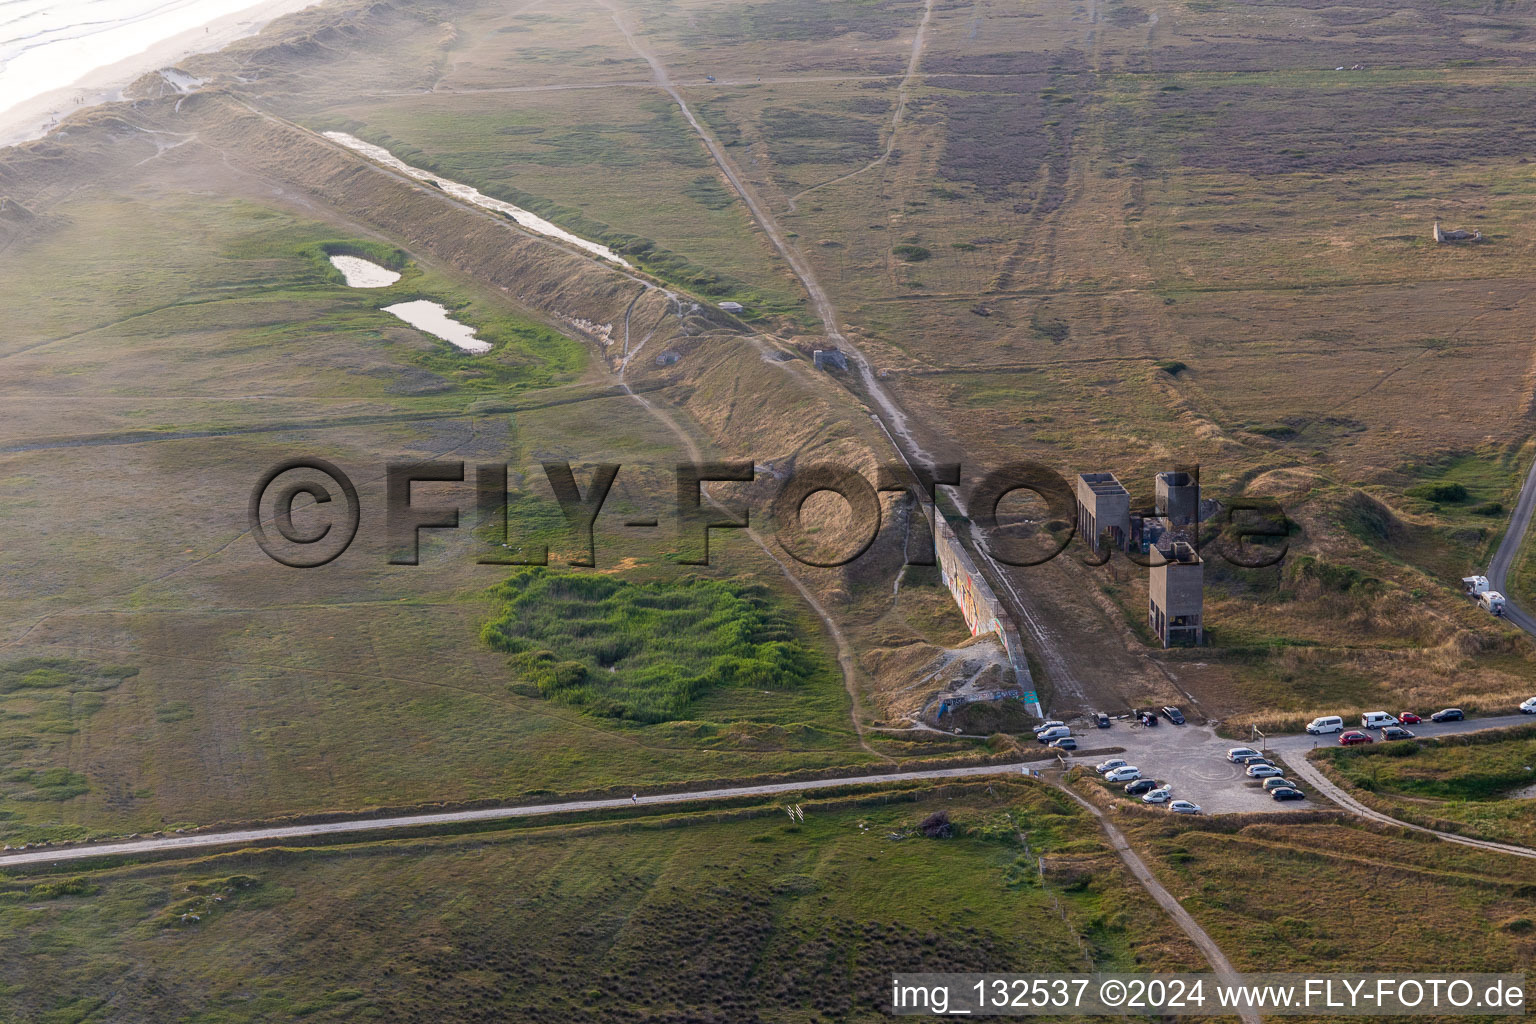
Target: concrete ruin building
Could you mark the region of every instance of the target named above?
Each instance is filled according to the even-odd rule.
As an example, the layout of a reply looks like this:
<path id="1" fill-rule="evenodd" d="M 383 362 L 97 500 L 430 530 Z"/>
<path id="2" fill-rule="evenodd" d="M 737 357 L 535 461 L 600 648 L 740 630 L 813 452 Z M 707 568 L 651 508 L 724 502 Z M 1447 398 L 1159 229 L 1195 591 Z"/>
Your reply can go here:
<path id="1" fill-rule="evenodd" d="M 818 369 L 830 372 L 835 370 L 846 371 L 848 366 L 845 354 L 836 348 L 813 350 L 813 365 Z"/>
<path id="2" fill-rule="evenodd" d="M 1167 549 L 1153 548 L 1153 564 L 1150 570 L 1149 591 L 1149 625 L 1164 647 L 1203 644 L 1203 562 L 1193 545 L 1185 541 L 1175 541 Z"/>
<path id="3" fill-rule="evenodd" d="M 1443 231 L 1438 220 L 1433 225 L 1433 239 L 1438 244 L 1470 242 L 1478 242 L 1482 240 L 1480 231 L 1469 231 L 1462 229 L 1454 229 L 1450 231 Z"/>
<path id="4" fill-rule="evenodd" d="M 1112 543 L 1121 550 L 1126 549 L 1131 537 L 1130 504 L 1129 493 L 1112 472 L 1079 473 L 1076 485 L 1077 511 L 1077 529 L 1095 553 L 1099 552 L 1107 532 Z"/>
<path id="5" fill-rule="evenodd" d="M 1200 493 L 1198 481 L 1191 473 L 1183 471 L 1169 471 L 1156 474 L 1155 480 L 1155 507 L 1158 516 L 1166 518 L 1172 528 L 1198 524 Z"/>
<path id="6" fill-rule="evenodd" d="M 1078 531 L 1096 554 L 1109 542 L 1117 548 L 1150 556 L 1149 624 L 1164 647 L 1203 643 L 1203 563 L 1196 548 L 1203 503 L 1197 474 L 1177 469 L 1156 474 L 1154 508 L 1133 514 L 1128 491 L 1111 472 L 1079 473 L 1076 484 Z"/>

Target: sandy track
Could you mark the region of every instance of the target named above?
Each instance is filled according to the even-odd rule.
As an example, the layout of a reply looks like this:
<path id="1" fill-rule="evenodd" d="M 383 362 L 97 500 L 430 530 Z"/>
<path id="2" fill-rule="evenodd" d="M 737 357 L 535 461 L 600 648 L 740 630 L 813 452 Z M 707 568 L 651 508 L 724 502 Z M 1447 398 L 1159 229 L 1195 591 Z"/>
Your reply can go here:
<path id="1" fill-rule="evenodd" d="M 563 802 L 362 819 L 171 836 L 83 846 L 38 849 L 0 854 L 0 870 L 11 870 L 19 866 L 51 864 L 107 856 L 136 856 L 237 845 L 258 845 L 311 837 L 339 836 L 398 829 L 513 819 L 550 814 L 573 813 L 790 794 L 847 786 L 1016 774 L 1039 761 L 890 773 L 828 780 L 799 781 L 641 796 Z"/>

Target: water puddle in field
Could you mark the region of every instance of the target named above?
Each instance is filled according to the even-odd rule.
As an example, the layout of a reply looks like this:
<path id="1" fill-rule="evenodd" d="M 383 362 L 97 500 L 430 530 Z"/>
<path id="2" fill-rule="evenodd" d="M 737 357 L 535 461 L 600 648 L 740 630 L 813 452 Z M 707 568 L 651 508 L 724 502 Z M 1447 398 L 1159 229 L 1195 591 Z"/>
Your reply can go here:
<path id="1" fill-rule="evenodd" d="M 365 259 L 343 255 L 334 255 L 329 257 L 330 262 L 342 273 L 348 286 L 356 288 L 381 288 L 390 286 L 402 278 L 400 274 Z"/>
<path id="2" fill-rule="evenodd" d="M 447 342 L 468 353 L 481 354 L 491 351 L 492 347 L 490 343 L 476 337 L 473 328 L 452 319 L 443 305 L 427 300 L 416 300 L 383 307 L 383 311 L 390 313 L 414 327 Z"/>
<path id="3" fill-rule="evenodd" d="M 608 247 L 579 237 L 528 211 L 509 203 L 485 195 L 473 187 L 452 181 L 403 162 L 384 148 L 364 141 L 344 132 L 329 131 L 323 133 L 325 137 L 380 164 L 441 189 L 448 194 L 482 208 L 506 215 L 526 230 L 560 240 L 622 266 L 629 267 L 629 263 Z"/>

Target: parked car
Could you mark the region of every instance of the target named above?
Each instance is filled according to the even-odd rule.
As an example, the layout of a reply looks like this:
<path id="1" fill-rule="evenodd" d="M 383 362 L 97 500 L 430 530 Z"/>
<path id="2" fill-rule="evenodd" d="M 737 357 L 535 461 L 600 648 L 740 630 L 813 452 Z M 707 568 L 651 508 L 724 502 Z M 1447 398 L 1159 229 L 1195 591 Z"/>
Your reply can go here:
<path id="1" fill-rule="evenodd" d="M 1098 729 L 1107 729 L 1111 727 L 1111 720 L 1109 715 L 1102 712 L 1095 713 L 1095 723 Z"/>
<path id="2" fill-rule="evenodd" d="M 1249 747 L 1235 747 L 1228 750 L 1226 756 L 1229 761 L 1234 762 L 1238 762 L 1240 758 L 1246 757 L 1261 756 L 1259 752 Z"/>
<path id="3" fill-rule="evenodd" d="M 1339 743 L 1346 746 L 1350 745 L 1367 744 L 1374 742 L 1370 736 L 1363 732 L 1356 730 L 1352 730 L 1339 735 Z"/>
<path id="4" fill-rule="evenodd" d="M 1168 805 L 1168 810 L 1173 813 L 1192 814 L 1201 814 L 1201 809 L 1199 805 L 1187 800 L 1173 800 Z"/>
<path id="5" fill-rule="evenodd" d="M 1249 778 L 1260 779 L 1268 778 L 1278 776 L 1283 776 L 1284 772 L 1279 768 L 1271 764 L 1253 764 L 1246 769 L 1246 773 Z"/>
<path id="6" fill-rule="evenodd" d="M 1099 774 L 1105 774 L 1117 768 L 1127 765 L 1129 763 L 1125 759 L 1113 758 L 1100 762 L 1094 766 L 1094 770 Z"/>
<path id="7" fill-rule="evenodd" d="M 1078 747 L 1077 740 L 1072 737 L 1068 736 L 1054 740 L 1048 744 L 1052 748 L 1070 751 L 1075 751 Z"/>
<path id="8" fill-rule="evenodd" d="M 1377 711 L 1364 713 L 1361 717 L 1361 729 L 1375 729 L 1398 724 L 1398 719 L 1384 712 Z"/>
<path id="9" fill-rule="evenodd" d="M 1168 803 L 1171 799 L 1171 790 L 1166 787 L 1151 790 L 1141 797 L 1143 803 L 1152 804 Z"/>
<path id="10" fill-rule="evenodd" d="M 1465 716 L 1461 709 L 1453 708 L 1448 708 L 1434 713 L 1430 717 L 1431 721 L 1438 723 L 1458 721 L 1464 720 Z"/>
<path id="11" fill-rule="evenodd" d="M 1107 782 L 1127 782 L 1136 780 L 1140 778 L 1140 770 L 1134 766 L 1126 765 L 1112 770 L 1104 775 Z"/>
<path id="12" fill-rule="evenodd" d="M 1288 787 L 1282 787 L 1271 791 L 1270 795 L 1273 800 L 1278 801 L 1287 801 L 1292 800 L 1305 799 L 1305 794 L 1301 791 L 1297 789 Z"/>
<path id="13" fill-rule="evenodd" d="M 1245 758 L 1241 763 L 1245 767 L 1249 767 L 1257 765 L 1266 766 L 1274 766 L 1274 762 L 1270 759 L 1261 755 L 1261 756 Z"/>
<path id="14" fill-rule="evenodd" d="M 1070 729 L 1063 725 L 1057 725 L 1043 730 L 1036 733 L 1037 739 L 1042 743 L 1048 743 L 1071 735 Z"/>
<path id="15" fill-rule="evenodd" d="M 1321 735 L 1343 731 L 1344 726 L 1342 716 L 1319 716 L 1307 725 L 1305 731 L 1310 734 Z"/>
<path id="16" fill-rule="evenodd" d="M 1519 707 L 1520 712 L 1526 714 L 1536 714 L 1536 697 L 1532 697 L 1521 703 Z"/>
<path id="17" fill-rule="evenodd" d="M 1159 724 L 1156 714 L 1150 711 L 1138 711 L 1137 717 L 1141 724 L 1148 727 L 1155 727 Z"/>
<path id="18" fill-rule="evenodd" d="M 1276 776 L 1264 780 L 1262 786 L 1265 791 L 1272 791 L 1278 788 L 1297 788 L 1295 784 L 1282 776 Z"/>
<path id="19" fill-rule="evenodd" d="M 1133 796 L 1140 795 L 1155 789 L 1159 788 L 1157 782 L 1151 779 L 1138 779 L 1128 783 L 1124 787 L 1124 791 L 1129 795 Z"/>
<path id="20" fill-rule="evenodd" d="M 1037 736 L 1042 732 L 1053 728 L 1065 726 L 1066 722 L 1059 720 L 1049 720 L 1041 723 L 1035 727 L 1033 731 Z"/>
<path id="21" fill-rule="evenodd" d="M 1399 726 L 1390 726 L 1382 730 L 1382 738 L 1384 741 L 1389 740 L 1398 740 L 1411 739 L 1415 738 L 1415 734 L 1408 730 Z"/>
<path id="22" fill-rule="evenodd" d="M 1172 706 L 1165 706 L 1161 709 L 1163 715 L 1173 724 L 1178 725 L 1182 725 L 1186 724 L 1186 720 L 1179 708 Z"/>
<path id="23" fill-rule="evenodd" d="M 1406 725 L 1421 724 L 1422 718 L 1416 714 L 1411 712 L 1403 712 L 1397 716 L 1400 724 Z"/>

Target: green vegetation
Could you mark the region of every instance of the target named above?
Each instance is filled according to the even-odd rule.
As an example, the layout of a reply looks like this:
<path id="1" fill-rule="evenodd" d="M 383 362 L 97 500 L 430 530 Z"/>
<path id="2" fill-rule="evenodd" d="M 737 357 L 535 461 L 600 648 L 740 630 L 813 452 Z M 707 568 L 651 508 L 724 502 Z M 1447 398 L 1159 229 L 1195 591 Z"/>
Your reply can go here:
<path id="1" fill-rule="evenodd" d="M 1310 582 L 1327 591 L 1342 593 L 1379 587 L 1382 582 L 1353 566 L 1340 563 L 1319 556 L 1303 555 L 1289 561 L 1286 572 L 1293 586 L 1302 586 Z"/>
<path id="2" fill-rule="evenodd" d="M 1536 725 L 1519 730 L 1513 737 L 1508 731 L 1483 736 L 1447 737 L 1432 741 L 1398 742 L 1329 751 L 1333 767 L 1352 785 L 1371 792 L 1453 800 L 1489 801 L 1507 798 L 1512 790 L 1536 785 Z"/>
<path id="3" fill-rule="evenodd" d="M 515 575 L 494 591 L 502 606 L 500 614 L 486 625 L 481 636 L 492 646 L 513 656 L 511 663 L 537 694 L 573 705 L 597 716 L 653 723 L 681 717 L 696 700 L 717 687 L 781 690 L 795 688 L 826 667 L 796 639 L 788 623 L 772 607 L 765 588 L 693 578 L 676 583 L 637 583 L 605 576 L 558 573 L 537 567 Z"/>
<path id="4" fill-rule="evenodd" d="M 401 1022 L 513 1018 L 529 1022 L 666 1020 L 881 1021 L 891 973 L 912 970 L 1129 970 L 1139 962 L 1166 963 L 1173 928 L 1121 872 L 1086 813 L 1046 786 L 1002 778 L 986 784 L 802 800 L 804 823 L 791 823 L 776 804 L 563 825 L 527 824 L 453 837 L 233 853 L 196 860 L 95 870 L 69 882 L 42 881 L 59 893 L 25 907 L 0 893 L 0 989 L 7 1015 L 26 1020 L 79 1019 L 87 1002 L 112 1019 L 255 1021 L 384 1019 Z M 951 838 L 925 838 L 920 825 L 940 812 L 953 824 Z"/>
<path id="5" fill-rule="evenodd" d="M 1511 730 L 1331 751 L 1323 765 L 1339 782 L 1355 788 L 1359 797 L 1394 816 L 1444 830 L 1528 846 L 1536 845 L 1536 802 L 1531 798 L 1536 776 L 1536 725 Z"/>
<path id="6" fill-rule="evenodd" d="M 745 282 L 635 231 L 634 222 L 614 226 L 572 203 L 558 202 L 520 185 L 541 170 L 571 184 L 573 167 L 601 166 L 609 168 L 654 171 L 663 166 L 693 175 L 677 188 L 685 197 L 711 211 L 728 211 L 735 197 L 716 176 L 698 173 L 710 163 L 674 106 L 664 101 L 642 101 L 639 114 L 647 119 L 618 131 L 614 126 L 595 123 L 570 126 L 517 123 L 528 116 L 501 114 L 500 124 L 474 117 L 444 122 L 409 112 L 388 129 L 348 117 L 325 117 L 314 121 L 320 130 L 343 130 L 384 148 L 406 163 L 479 188 L 483 193 L 526 209 L 580 236 L 604 243 L 656 277 L 705 296 L 751 298 L 754 294 Z M 489 152 L 428 151 L 432 141 L 448 131 L 454 143 L 489 148 Z M 411 132 L 424 141 L 422 146 L 406 142 L 391 133 Z M 640 145 L 625 144 L 628 131 L 641 141 Z M 516 153 L 509 168 L 508 151 Z"/>
<path id="7" fill-rule="evenodd" d="M 892 250 L 895 255 L 905 262 L 914 263 L 928 260 L 932 254 L 928 248 L 914 244 L 897 244 Z"/>
<path id="8" fill-rule="evenodd" d="M 104 706 L 104 694 L 138 673 L 137 668 L 99 665 L 73 659 L 32 657 L 0 664 L 0 807 L 11 801 L 27 803 L 68 801 L 88 791 L 85 776 L 50 762 L 84 722 Z"/>
<path id="9" fill-rule="evenodd" d="M 1465 503 L 1470 496 L 1468 489 L 1460 482 L 1444 482 L 1426 483 L 1409 488 L 1404 492 L 1411 497 L 1415 497 L 1438 503 Z"/>
<path id="10" fill-rule="evenodd" d="M 334 284 L 345 284 L 345 277 L 329 261 L 329 257 L 347 255 L 366 259 L 394 271 L 403 273 L 412 268 L 408 254 L 395 246 L 369 240 L 357 239 L 325 239 L 301 246 L 300 251 L 310 258 L 320 272 L 326 274 Z"/>

